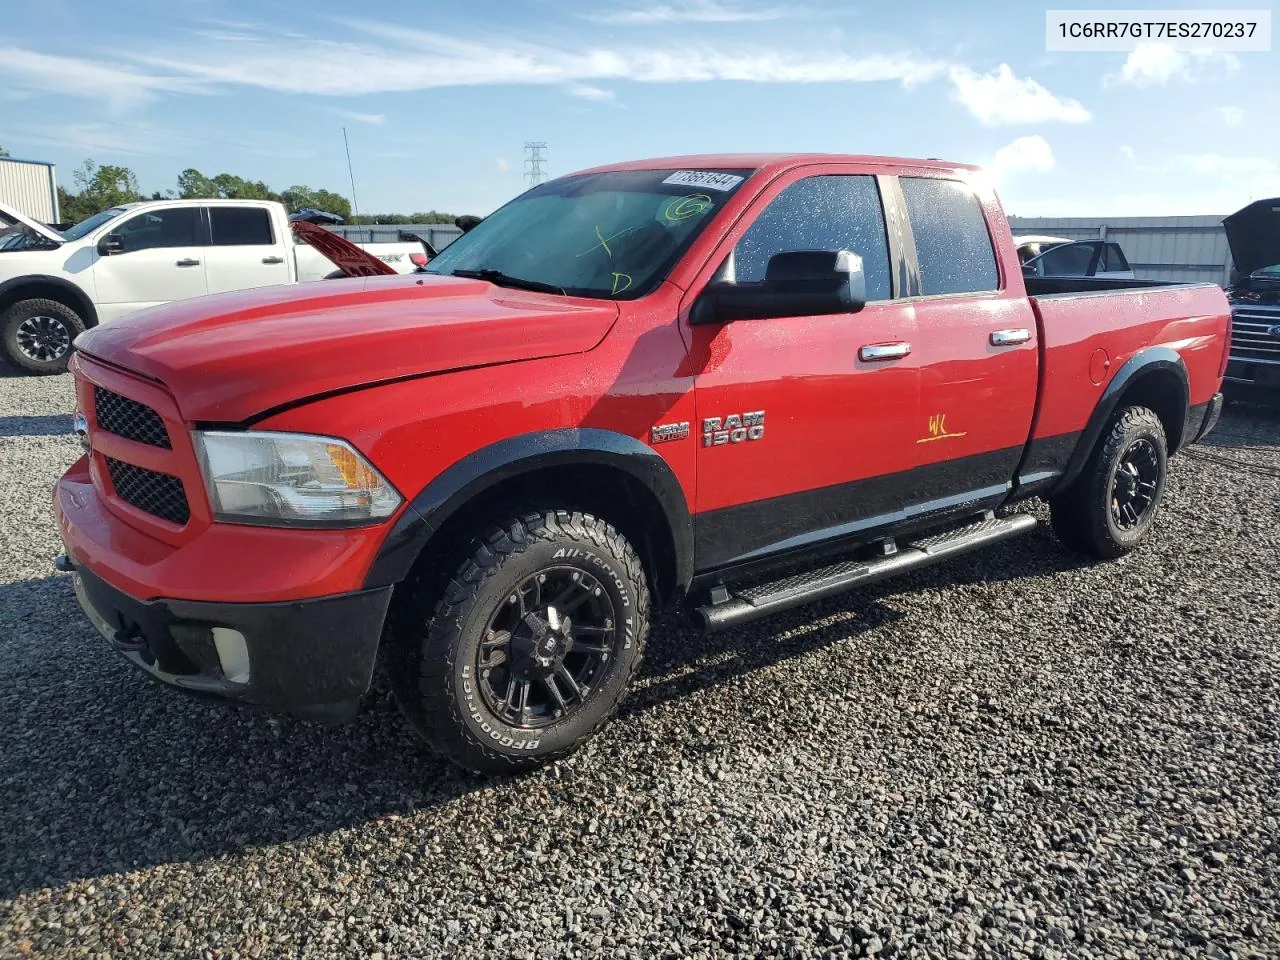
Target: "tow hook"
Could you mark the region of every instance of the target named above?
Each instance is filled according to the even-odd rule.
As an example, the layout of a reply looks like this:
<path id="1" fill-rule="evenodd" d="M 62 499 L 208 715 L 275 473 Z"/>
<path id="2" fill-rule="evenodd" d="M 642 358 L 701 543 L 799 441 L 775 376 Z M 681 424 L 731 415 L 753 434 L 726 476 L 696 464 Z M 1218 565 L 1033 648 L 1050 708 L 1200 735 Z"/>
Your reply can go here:
<path id="1" fill-rule="evenodd" d="M 54 557 L 53 564 L 57 572 L 66 573 L 72 573 L 76 568 L 76 564 L 68 555 L 64 554 Z"/>
<path id="2" fill-rule="evenodd" d="M 147 642 L 145 638 L 137 628 L 126 628 L 115 631 L 111 638 L 111 642 L 120 652 L 135 653 L 142 653 L 147 650 Z"/>

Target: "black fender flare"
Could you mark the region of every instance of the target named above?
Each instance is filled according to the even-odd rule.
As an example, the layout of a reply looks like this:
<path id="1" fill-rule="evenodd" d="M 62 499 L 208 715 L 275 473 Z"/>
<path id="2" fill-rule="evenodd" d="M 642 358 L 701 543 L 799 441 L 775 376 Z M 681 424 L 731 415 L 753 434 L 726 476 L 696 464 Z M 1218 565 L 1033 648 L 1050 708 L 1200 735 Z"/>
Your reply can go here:
<path id="1" fill-rule="evenodd" d="M 38 274 L 26 274 L 0 283 L 0 301 L 6 300 L 14 291 L 26 286 L 52 286 L 63 292 L 82 318 L 86 329 L 98 325 L 98 315 L 92 300 L 86 292 L 75 284 L 61 277 Z"/>
<path id="2" fill-rule="evenodd" d="M 449 518 L 473 498 L 505 480 L 548 467 L 580 464 L 610 466 L 633 478 L 653 494 L 665 515 L 674 549 L 676 592 L 686 591 L 693 575 L 693 524 L 684 492 L 668 464 L 653 448 L 630 436 L 598 428 L 569 428 L 516 435 L 482 448 L 449 466 L 412 499 L 384 541 L 365 579 L 366 588 L 402 582 L 433 536 Z"/>
<path id="3" fill-rule="evenodd" d="M 1059 490 L 1064 489 L 1080 475 L 1107 425 L 1114 414 L 1124 394 L 1141 379 L 1156 373 L 1172 373 L 1180 391 L 1179 404 L 1178 432 L 1168 437 L 1171 454 L 1181 445 L 1189 403 L 1190 389 L 1188 372 L 1181 356 L 1171 348 L 1163 346 L 1151 346 L 1140 350 L 1124 363 L 1108 383 L 1076 445 L 1065 471 L 1057 486 Z"/>

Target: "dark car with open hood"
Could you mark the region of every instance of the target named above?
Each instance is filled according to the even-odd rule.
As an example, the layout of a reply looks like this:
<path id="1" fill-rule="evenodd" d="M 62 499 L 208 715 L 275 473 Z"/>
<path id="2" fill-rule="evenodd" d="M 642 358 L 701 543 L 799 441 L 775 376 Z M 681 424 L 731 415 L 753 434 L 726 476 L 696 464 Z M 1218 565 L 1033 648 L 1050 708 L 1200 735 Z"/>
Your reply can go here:
<path id="1" fill-rule="evenodd" d="M 1232 309 L 1232 337 L 1226 381 L 1280 391 L 1280 197 L 1254 202 L 1226 218 L 1224 223 L 1234 264 L 1234 273 L 1228 294 Z"/>

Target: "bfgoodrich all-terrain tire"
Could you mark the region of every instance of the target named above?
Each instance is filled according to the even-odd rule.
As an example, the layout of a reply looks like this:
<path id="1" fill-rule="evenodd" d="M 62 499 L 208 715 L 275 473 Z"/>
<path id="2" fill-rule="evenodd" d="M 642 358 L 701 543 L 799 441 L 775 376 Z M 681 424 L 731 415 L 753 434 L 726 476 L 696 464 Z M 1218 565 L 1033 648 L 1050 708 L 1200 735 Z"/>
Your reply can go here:
<path id="1" fill-rule="evenodd" d="M 7 360 L 24 371 L 40 374 L 60 373 L 66 370 L 72 351 L 72 342 L 84 329 L 84 323 L 75 311 L 60 302 L 37 298 L 18 301 L 10 306 L 0 318 L 0 342 Z"/>
<path id="2" fill-rule="evenodd" d="M 597 730 L 613 713 L 641 660 L 648 629 L 650 594 L 641 561 L 627 540 L 605 521 L 581 512 L 550 510 L 516 516 L 494 527 L 472 550 L 429 611 L 431 588 L 427 583 L 407 583 L 406 606 L 393 621 L 391 672 L 394 692 L 403 711 L 427 742 L 459 765 L 485 773 L 503 773 L 533 767 L 564 756 Z"/>
<path id="3" fill-rule="evenodd" d="M 1080 475 L 1064 493 L 1051 500 L 1051 520 L 1056 534 L 1065 545 L 1099 559 L 1114 559 L 1132 550 L 1148 536 L 1164 493 L 1168 454 L 1165 432 L 1157 415 L 1147 407 L 1131 406 L 1119 410 Z"/>

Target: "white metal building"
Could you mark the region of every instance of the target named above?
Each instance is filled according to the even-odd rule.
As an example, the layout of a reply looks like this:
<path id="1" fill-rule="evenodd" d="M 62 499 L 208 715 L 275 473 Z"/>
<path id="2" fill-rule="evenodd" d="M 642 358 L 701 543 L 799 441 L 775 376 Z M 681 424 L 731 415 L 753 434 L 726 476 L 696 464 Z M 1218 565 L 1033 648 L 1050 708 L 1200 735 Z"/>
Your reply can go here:
<path id="1" fill-rule="evenodd" d="M 59 214 L 54 163 L 0 157 L 0 202 L 12 207 L 28 217 L 42 223 L 57 223 L 60 218 Z"/>
<path id="2" fill-rule="evenodd" d="M 1119 242 L 1138 279 L 1209 282 L 1226 285 L 1229 281 L 1231 259 L 1221 216 L 1172 216 L 1167 217 L 1058 218 L 1054 217 L 1009 217 L 1014 235 L 1052 235 L 1074 240 L 1103 238 Z"/>

